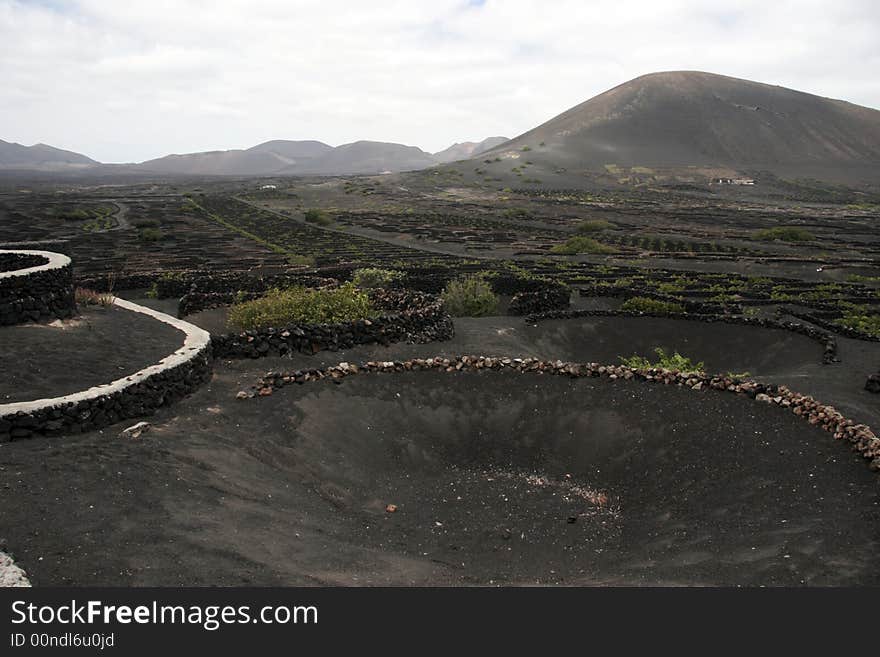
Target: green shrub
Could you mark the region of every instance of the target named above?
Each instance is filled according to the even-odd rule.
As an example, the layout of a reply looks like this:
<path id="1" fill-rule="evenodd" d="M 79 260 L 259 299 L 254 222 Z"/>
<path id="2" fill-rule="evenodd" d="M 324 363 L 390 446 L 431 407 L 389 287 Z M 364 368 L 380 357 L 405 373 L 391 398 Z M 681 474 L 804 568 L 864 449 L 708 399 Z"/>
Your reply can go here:
<path id="1" fill-rule="evenodd" d="M 446 311 L 450 314 L 457 317 L 480 317 L 494 314 L 498 306 L 498 298 L 487 281 L 479 276 L 465 276 L 449 282 L 441 294 Z"/>
<path id="2" fill-rule="evenodd" d="M 615 253 L 614 249 L 602 244 L 591 238 L 582 236 L 577 236 L 568 239 L 565 243 L 552 247 L 551 252 L 557 254 L 569 255 L 582 254 L 604 254 Z"/>
<path id="3" fill-rule="evenodd" d="M 312 208 L 314 209 L 307 209 L 304 213 L 304 218 L 306 222 L 324 226 L 329 226 L 332 222 L 323 210 Z"/>
<path id="4" fill-rule="evenodd" d="M 578 234 L 588 234 L 608 230 L 615 228 L 615 225 L 605 220 L 595 219 L 597 220 L 587 220 L 578 224 L 575 229 Z"/>
<path id="5" fill-rule="evenodd" d="M 863 307 L 856 306 L 849 312 L 838 319 L 834 320 L 834 323 L 842 327 L 854 329 L 864 334 L 876 337 L 880 337 L 880 316 L 867 314 L 861 311 Z"/>
<path id="6" fill-rule="evenodd" d="M 814 235 L 805 229 L 793 226 L 781 226 L 760 230 L 754 233 L 753 239 L 765 241 L 769 241 L 778 240 L 788 242 L 801 242 L 815 240 Z"/>
<path id="7" fill-rule="evenodd" d="M 286 258 L 289 265 L 294 266 L 315 266 L 315 258 L 311 256 L 306 255 L 294 254 L 288 254 Z"/>
<path id="8" fill-rule="evenodd" d="M 847 281 L 853 283 L 873 283 L 880 282 L 880 276 L 869 276 L 857 274 L 849 274 L 846 278 Z"/>
<path id="9" fill-rule="evenodd" d="M 638 369 L 658 368 L 688 373 L 700 373 L 704 372 L 705 367 L 703 362 L 693 363 L 690 358 L 683 356 L 676 351 L 671 354 L 667 353 L 663 347 L 658 347 L 653 350 L 659 359 L 652 363 L 649 359 L 636 355 L 631 356 L 627 358 L 619 357 L 621 362 L 626 366 Z"/>
<path id="10" fill-rule="evenodd" d="M 161 231 L 157 228 L 153 227 L 148 227 L 139 229 L 138 234 L 138 238 L 142 241 L 153 242 L 161 240 L 163 236 Z"/>
<path id="11" fill-rule="evenodd" d="M 374 315 L 374 310 L 367 294 L 357 288 L 351 283 L 347 283 L 337 288 L 312 289 L 301 287 L 271 290 L 263 297 L 253 300 L 235 304 L 230 309 L 228 322 L 230 326 L 245 330 L 272 327 L 280 327 L 295 323 L 314 324 L 344 322 L 367 318 Z"/>
<path id="12" fill-rule="evenodd" d="M 633 297 L 626 300 L 621 306 L 621 310 L 625 311 L 655 313 L 660 313 L 679 314 L 684 313 L 684 309 L 681 304 L 644 297 Z"/>
<path id="13" fill-rule="evenodd" d="M 370 289 L 387 287 L 403 277 L 403 273 L 399 271 L 377 268 L 361 268 L 354 271 L 352 280 L 356 287 Z"/>

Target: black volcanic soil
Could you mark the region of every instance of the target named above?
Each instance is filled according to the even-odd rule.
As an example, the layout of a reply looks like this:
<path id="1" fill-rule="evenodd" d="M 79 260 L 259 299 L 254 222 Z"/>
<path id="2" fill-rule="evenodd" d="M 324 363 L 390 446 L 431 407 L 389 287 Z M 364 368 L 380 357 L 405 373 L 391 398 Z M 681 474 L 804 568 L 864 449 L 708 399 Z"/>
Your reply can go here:
<path id="1" fill-rule="evenodd" d="M 182 332 L 151 317 L 114 307 L 86 309 L 79 318 L 51 324 L 28 324 L 0 328 L 0 341 L 4 345 L 0 355 L 0 403 L 26 401 L 69 394 L 118 379 L 158 362 L 182 346 L 184 337 Z"/>
<path id="2" fill-rule="evenodd" d="M 826 434 L 784 410 L 726 394 L 631 382 L 498 373 L 371 375 L 285 388 L 268 397 L 239 402 L 232 397 L 242 378 L 234 369 L 221 369 L 211 384 L 155 419 L 155 429 L 133 442 L 108 431 L 63 439 L 23 441 L 0 446 L 0 484 L 15 503 L 4 508 L 2 534 L 35 584 L 198 585 L 235 584 L 491 584 L 514 583 L 623 584 L 879 584 L 880 483 L 859 458 Z M 585 498 L 585 490 L 608 495 L 601 507 Z"/>

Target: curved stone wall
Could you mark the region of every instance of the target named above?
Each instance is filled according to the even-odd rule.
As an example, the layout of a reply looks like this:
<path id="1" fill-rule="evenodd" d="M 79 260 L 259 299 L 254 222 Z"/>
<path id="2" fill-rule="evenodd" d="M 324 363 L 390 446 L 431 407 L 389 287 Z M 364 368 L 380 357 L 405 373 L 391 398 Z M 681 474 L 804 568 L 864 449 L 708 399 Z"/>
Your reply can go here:
<path id="1" fill-rule="evenodd" d="M 72 263 L 68 256 L 46 251 L 20 251 L 0 250 L 0 326 L 16 324 L 31 321 L 47 321 L 70 318 L 76 313 L 73 285 Z"/>
<path id="2" fill-rule="evenodd" d="M 683 313 L 656 313 L 614 310 L 581 310 L 551 311 L 528 316 L 526 322 L 535 323 L 546 320 L 597 317 L 649 317 L 675 319 L 686 321 L 697 321 L 707 323 L 724 323 L 785 330 L 803 335 L 822 344 L 824 349 L 823 364 L 831 364 L 839 361 L 837 357 L 838 345 L 834 336 L 822 330 L 806 324 L 761 318 L 755 318 L 730 315 L 697 314 Z"/>
<path id="3" fill-rule="evenodd" d="M 261 378 L 249 393 L 243 391 L 237 394 L 243 399 L 269 396 L 273 390 L 287 385 L 304 383 L 327 378 L 338 381 L 348 376 L 367 373 L 429 370 L 451 372 L 461 371 L 506 370 L 514 372 L 579 377 L 606 377 L 612 380 L 629 380 L 683 386 L 695 391 L 713 390 L 746 396 L 758 402 L 779 406 L 832 434 L 836 440 L 845 440 L 868 461 L 871 470 L 880 471 L 880 439 L 867 425 L 859 424 L 845 417 L 834 407 L 820 403 L 812 397 L 795 392 L 783 385 L 769 384 L 722 375 L 711 375 L 700 372 L 683 372 L 654 368 L 640 369 L 627 366 L 540 360 L 536 358 L 512 358 L 463 355 L 456 357 L 439 357 L 401 361 L 372 361 L 359 365 L 344 363 L 322 369 L 298 370 L 287 372 L 269 372 Z"/>
<path id="4" fill-rule="evenodd" d="M 61 397 L 0 405 L 0 442 L 41 435 L 51 436 L 91 431 L 125 419 L 144 416 L 187 395 L 209 379 L 211 374 L 211 339 L 209 333 L 193 325 L 160 312 L 118 298 L 113 301 L 119 307 L 151 316 L 184 332 L 185 338 L 183 346 L 158 363 L 121 379 Z"/>
<path id="5" fill-rule="evenodd" d="M 213 354 L 219 358 L 256 358 L 264 356 L 283 356 L 294 352 L 313 353 L 320 351 L 346 349 L 358 344 L 388 344 L 401 341 L 424 342 L 448 340 L 454 336 L 454 325 L 437 297 L 416 292 L 377 290 L 370 293 L 375 303 L 386 310 L 386 314 L 374 318 L 335 324 L 292 324 L 285 327 L 269 328 L 222 335 L 213 337 Z"/>

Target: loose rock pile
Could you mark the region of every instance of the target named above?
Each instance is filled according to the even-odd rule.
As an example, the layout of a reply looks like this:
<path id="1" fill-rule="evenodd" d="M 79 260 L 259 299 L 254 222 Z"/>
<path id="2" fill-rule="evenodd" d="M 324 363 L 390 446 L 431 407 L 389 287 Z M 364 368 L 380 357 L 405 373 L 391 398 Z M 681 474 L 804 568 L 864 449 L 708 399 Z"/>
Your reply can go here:
<path id="1" fill-rule="evenodd" d="M 266 373 L 250 391 L 240 391 L 237 396 L 242 399 L 271 395 L 274 390 L 287 385 L 326 379 L 339 383 L 347 376 L 366 373 L 431 370 L 448 372 L 492 370 L 580 377 L 606 377 L 612 380 L 633 380 L 687 387 L 695 391 L 708 390 L 724 391 L 746 396 L 757 401 L 782 407 L 833 434 L 834 439 L 849 441 L 854 450 L 870 461 L 870 469 L 880 472 L 880 440 L 869 427 L 846 418 L 834 407 L 822 404 L 809 396 L 794 392 L 785 386 L 768 384 L 726 376 L 710 375 L 700 372 L 683 372 L 655 368 L 639 369 L 626 366 L 539 360 L 532 358 L 508 358 L 473 356 L 466 355 L 452 358 L 440 357 L 402 361 L 372 361 L 359 365 L 343 363 L 328 368 Z"/>
<path id="2" fill-rule="evenodd" d="M 570 290 L 565 286 L 559 285 L 532 292 L 521 292 L 514 295 L 508 308 L 508 314 L 513 315 L 533 315 L 546 312 L 567 309 L 570 304 Z"/>

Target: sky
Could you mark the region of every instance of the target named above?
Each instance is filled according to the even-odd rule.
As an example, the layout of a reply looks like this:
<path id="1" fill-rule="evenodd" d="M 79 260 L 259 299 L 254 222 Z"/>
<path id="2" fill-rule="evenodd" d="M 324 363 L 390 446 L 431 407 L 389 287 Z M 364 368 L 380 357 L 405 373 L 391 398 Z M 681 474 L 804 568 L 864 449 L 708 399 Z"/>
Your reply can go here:
<path id="1" fill-rule="evenodd" d="M 498 135 L 514 137 L 589 98 L 641 74 L 666 70 L 701 70 L 770 83 L 880 109 L 880 3 L 875 0 L 724 1 L 666 0 L 380 0 L 340 2 L 333 0 L 0 0 L 0 139 L 31 145 L 40 142 L 79 152 L 104 162 L 134 162 L 174 153 L 249 147 L 271 139 L 318 139 L 334 146 L 362 139 L 397 142 L 436 152 L 456 142 Z"/>

